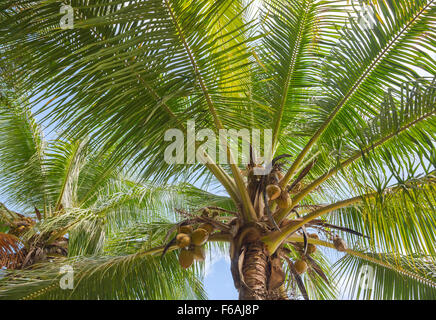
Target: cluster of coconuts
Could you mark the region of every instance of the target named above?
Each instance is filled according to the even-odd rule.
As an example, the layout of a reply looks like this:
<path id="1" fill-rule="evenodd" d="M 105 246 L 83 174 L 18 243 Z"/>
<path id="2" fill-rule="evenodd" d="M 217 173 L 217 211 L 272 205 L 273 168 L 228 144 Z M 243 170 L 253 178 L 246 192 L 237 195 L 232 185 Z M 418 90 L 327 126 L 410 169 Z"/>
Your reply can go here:
<path id="1" fill-rule="evenodd" d="M 306 272 L 308 268 L 307 262 L 303 259 L 299 259 L 294 262 L 294 266 L 298 274 L 300 274 L 300 275 Z M 309 255 L 314 253 L 318 250 L 317 249 L 316 245 L 309 243 L 307 249 L 307 254 Z M 315 233 L 311 234 L 308 234 L 308 237 L 314 239 L 319 239 L 319 236 Z"/>
<path id="2" fill-rule="evenodd" d="M 290 194 L 286 191 L 281 189 L 279 185 L 273 184 L 269 184 L 271 185 L 267 185 L 266 190 L 267 196 L 268 194 L 268 199 L 272 202 L 277 202 L 278 207 L 282 209 L 286 209 L 291 207 L 292 205 L 292 200 L 289 195 Z"/>
<path id="3" fill-rule="evenodd" d="M 186 269 L 190 267 L 195 260 L 200 261 L 204 261 L 205 257 L 204 245 L 207 241 L 210 234 L 214 231 L 214 227 L 208 223 L 204 223 L 194 230 L 192 226 L 188 225 L 180 226 L 176 238 L 176 242 L 177 246 L 181 249 L 179 256 L 179 263 L 181 267 Z"/>

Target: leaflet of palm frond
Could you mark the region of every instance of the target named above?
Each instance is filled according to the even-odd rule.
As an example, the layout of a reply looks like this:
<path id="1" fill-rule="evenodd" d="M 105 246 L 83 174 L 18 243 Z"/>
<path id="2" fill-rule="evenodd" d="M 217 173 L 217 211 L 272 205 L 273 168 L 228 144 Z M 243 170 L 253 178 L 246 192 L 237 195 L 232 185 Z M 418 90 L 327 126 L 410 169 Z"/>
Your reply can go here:
<path id="1" fill-rule="evenodd" d="M 382 254 L 365 252 L 365 250 L 357 251 L 357 255 L 345 255 L 333 265 L 334 277 L 338 281 L 340 271 L 344 276 L 346 268 L 346 275 L 347 279 L 344 288 L 352 299 L 393 300 L 434 300 L 436 297 L 436 286 L 434 270 L 434 259 L 429 257 L 428 265 L 432 266 L 432 269 L 422 268 L 421 259 L 417 253 L 414 257 L 406 255 L 400 257 L 396 254 Z M 362 282 L 366 277 L 367 281 L 367 286 L 361 286 Z M 371 260 L 374 258 L 378 260 Z"/>
<path id="2" fill-rule="evenodd" d="M 132 254 L 113 256 L 101 256 L 79 257 L 70 258 L 67 263 L 73 267 L 74 273 L 74 290 L 63 290 L 59 285 L 60 278 L 64 275 L 59 273 L 60 267 L 64 266 L 66 261 L 42 262 L 37 269 L 29 269 L 10 272 L 11 276 L 0 279 L 1 290 L 0 295 L 1 299 L 84 299 L 96 299 L 103 300 L 124 299 L 159 300 L 169 297 L 173 299 L 205 299 L 205 294 L 202 285 L 196 276 L 195 270 L 187 271 L 180 268 L 176 252 L 167 253 L 162 259 L 136 252 Z"/>
<path id="3" fill-rule="evenodd" d="M 310 266 L 328 285 L 329 283 L 329 281 L 327 277 L 320 266 L 317 263 L 312 257 L 308 256 L 306 256 L 306 260 L 309 262 Z"/>
<path id="4" fill-rule="evenodd" d="M 249 146 L 250 150 L 250 154 L 249 165 L 254 167 L 257 162 L 256 161 L 256 155 L 251 144 Z"/>
<path id="5" fill-rule="evenodd" d="M 305 226 L 302 226 L 301 228 L 303 235 L 304 245 L 303 254 L 305 255 L 307 254 L 308 244 L 308 238 Z"/>
<path id="6" fill-rule="evenodd" d="M 39 221 L 41 221 L 42 217 L 40 211 L 39 212 L 38 208 L 34 207 L 35 211 L 35 213 Z"/>

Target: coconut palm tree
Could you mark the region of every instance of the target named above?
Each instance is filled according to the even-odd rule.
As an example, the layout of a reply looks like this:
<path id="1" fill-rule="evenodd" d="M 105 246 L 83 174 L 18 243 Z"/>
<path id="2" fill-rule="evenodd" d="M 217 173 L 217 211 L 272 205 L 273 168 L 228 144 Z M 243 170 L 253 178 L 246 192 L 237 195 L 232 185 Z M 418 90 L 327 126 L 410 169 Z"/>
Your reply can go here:
<path id="1" fill-rule="evenodd" d="M 181 202 L 184 197 L 178 186 L 156 187 L 149 184 L 140 184 L 127 174 L 106 165 L 103 159 L 97 158 L 85 140 L 69 141 L 58 139 L 51 141 L 44 141 L 40 127 L 27 109 L 15 106 L 14 101 L 3 96 L 0 113 L 0 129 L 2 137 L 0 144 L 0 158 L 2 197 L 22 214 L 15 211 L 0 203 L 0 265 L 4 272 L 0 280 L 0 297 L 9 299 L 44 298 L 57 297 L 103 299 L 157 299 L 204 298 L 205 294 L 198 276 L 198 271 L 183 270 L 179 267 L 177 255 L 170 254 L 159 260 L 149 259 L 147 251 L 164 240 L 166 230 L 172 226 L 168 209 Z M 59 285 L 59 271 L 68 264 L 76 274 L 75 282 L 84 283 L 77 286 L 77 290 L 63 290 Z M 163 274 L 158 278 L 150 269 Z M 189 197 L 190 201 L 199 198 L 194 195 Z M 185 185 L 184 192 L 189 189 Z"/>
<path id="2" fill-rule="evenodd" d="M 334 298 L 337 276 L 346 275 L 350 297 L 401 299 L 430 299 L 436 297 L 435 260 L 436 256 L 434 167 L 435 109 L 435 84 L 436 4 L 434 0 L 360 1 L 364 11 L 355 2 L 307 0 L 222 1 L 152 0 L 115 2 L 72 0 L 61 11 L 58 2 L 11 0 L 1 5 L 1 47 L 4 64 L 13 69 L 21 93 L 34 98 L 31 103 L 41 111 L 50 111 L 48 119 L 63 128 L 65 137 L 80 139 L 89 136 L 89 144 L 108 158 L 112 166 L 123 165 L 136 175 L 155 184 L 203 182 L 205 186 L 220 186 L 225 195 L 217 205 L 212 194 L 204 198 L 208 203 L 186 209 L 175 207 L 181 219 L 168 231 L 169 237 L 147 252 L 150 260 L 178 252 L 181 268 L 197 267 L 193 260 L 203 258 L 203 245 L 211 240 L 228 244 L 234 283 L 241 299 Z M 261 162 L 258 155 L 267 153 L 267 148 L 257 148 L 251 139 L 251 151 L 243 163 L 238 160 L 234 143 L 222 139 L 218 142 L 227 161 L 214 161 L 211 150 L 199 152 L 203 162 L 189 161 L 202 141 L 188 141 L 183 147 L 186 165 L 166 162 L 165 152 L 170 145 L 164 138 L 168 129 L 179 129 L 189 135 L 189 120 L 194 121 L 196 130 L 208 129 L 217 136 L 220 130 L 271 129 L 271 157 Z M 333 267 L 325 254 L 332 248 L 343 255 Z M 361 281 L 363 271 L 370 272 L 372 282 L 368 285 Z M 61 24 L 68 9 L 72 14 L 68 25 Z"/>

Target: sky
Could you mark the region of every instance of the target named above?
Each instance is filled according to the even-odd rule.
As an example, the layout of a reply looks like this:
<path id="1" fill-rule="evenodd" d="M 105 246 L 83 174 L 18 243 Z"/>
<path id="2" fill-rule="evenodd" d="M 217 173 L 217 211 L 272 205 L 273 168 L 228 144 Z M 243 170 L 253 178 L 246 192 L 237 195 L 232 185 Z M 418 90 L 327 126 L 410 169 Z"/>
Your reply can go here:
<path id="1" fill-rule="evenodd" d="M 212 300 L 238 300 L 238 293 L 234 286 L 232 276 L 230 270 L 230 262 L 228 258 L 218 253 L 213 253 L 214 259 L 207 259 L 206 264 L 206 268 L 204 282 L 205 289 L 208 295 L 208 298 Z"/>

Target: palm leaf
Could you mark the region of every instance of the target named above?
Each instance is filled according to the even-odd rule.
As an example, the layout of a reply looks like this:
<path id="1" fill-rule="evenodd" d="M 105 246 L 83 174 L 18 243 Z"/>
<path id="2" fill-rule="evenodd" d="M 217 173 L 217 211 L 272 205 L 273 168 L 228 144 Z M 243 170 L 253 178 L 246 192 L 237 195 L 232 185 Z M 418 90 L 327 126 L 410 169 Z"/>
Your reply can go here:
<path id="1" fill-rule="evenodd" d="M 12 96 L 2 96 L 0 102 L 0 134 L 2 138 L 0 142 L 0 152 L 1 188 L 3 193 L 8 196 L 9 200 L 17 205 L 21 205 L 26 202 L 31 208 L 33 206 L 44 207 L 44 202 L 43 194 L 45 177 L 43 162 L 45 146 L 43 141 L 41 129 L 35 121 L 28 108 L 20 107 L 22 102 Z"/>
<path id="2" fill-rule="evenodd" d="M 414 262 L 421 258 L 421 263 L 417 264 L 410 264 L 410 257 L 403 256 L 399 264 L 397 259 L 388 255 L 374 255 L 387 264 L 381 265 L 360 257 L 351 255 L 347 255 L 339 260 L 335 266 L 336 270 L 335 275 L 338 279 L 338 272 L 349 278 L 345 282 L 345 287 L 349 299 L 386 299 L 405 300 L 418 299 L 422 300 L 435 299 L 436 295 L 436 286 L 434 268 L 434 263 L 431 259 L 426 261 L 426 257 L 414 257 Z"/>
<path id="3" fill-rule="evenodd" d="M 182 270 L 179 265 L 177 257 L 173 252 L 161 259 L 156 257 L 144 256 L 137 254 L 114 257 L 108 256 L 98 256 L 87 258 L 74 258 L 67 261 L 62 261 L 41 265 L 41 269 L 8 273 L 0 281 L 0 296 L 9 299 L 120 299 L 182 299 L 197 298 L 204 299 L 205 295 L 201 285 L 191 272 Z M 59 273 L 61 267 L 67 265 L 72 266 L 74 273 L 74 290 L 62 289 L 59 284 L 62 277 Z"/>

